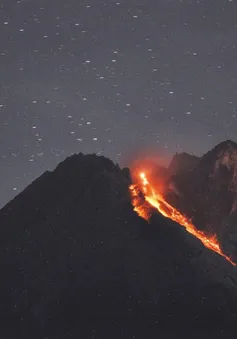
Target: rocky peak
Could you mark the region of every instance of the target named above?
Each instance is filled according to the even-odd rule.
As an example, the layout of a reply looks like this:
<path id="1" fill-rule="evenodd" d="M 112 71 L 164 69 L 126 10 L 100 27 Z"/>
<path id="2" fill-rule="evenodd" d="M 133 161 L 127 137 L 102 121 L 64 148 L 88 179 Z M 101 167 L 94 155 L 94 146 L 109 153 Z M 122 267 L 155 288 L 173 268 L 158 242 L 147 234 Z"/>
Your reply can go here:
<path id="1" fill-rule="evenodd" d="M 232 191 L 237 192 L 237 144 L 231 140 L 227 140 L 222 142 L 215 147 L 201 158 L 201 168 L 207 172 L 211 180 L 213 180 L 218 186 L 224 182 L 228 189 Z"/>
<path id="2" fill-rule="evenodd" d="M 208 163 L 212 162 L 212 163 L 217 161 L 222 164 L 228 166 L 226 167 L 230 167 L 231 164 L 236 163 L 237 163 L 237 144 L 231 140 L 227 140 L 220 143 L 211 150 L 204 155 L 201 159 L 202 163 Z"/>
<path id="3" fill-rule="evenodd" d="M 237 144 L 231 140 L 227 140 L 222 142 L 201 157 L 197 162 L 195 166 L 187 171 L 179 171 L 173 174 L 168 185 L 169 190 L 167 196 L 169 201 L 184 214 L 191 218 L 196 227 L 210 234 L 216 234 L 221 240 L 221 244 L 229 251 L 226 239 L 230 238 L 228 230 L 234 228 L 236 231 L 235 223 L 237 212 Z M 237 254 L 231 250 L 233 257 L 237 258 Z M 177 155 L 173 162 L 177 161 Z"/>
<path id="4" fill-rule="evenodd" d="M 215 146 L 210 152 L 215 151 L 215 152 L 218 151 L 218 152 L 225 151 L 232 151 L 233 149 L 237 150 L 237 143 L 233 142 L 235 141 L 230 140 L 226 140 L 222 142 Z"/>

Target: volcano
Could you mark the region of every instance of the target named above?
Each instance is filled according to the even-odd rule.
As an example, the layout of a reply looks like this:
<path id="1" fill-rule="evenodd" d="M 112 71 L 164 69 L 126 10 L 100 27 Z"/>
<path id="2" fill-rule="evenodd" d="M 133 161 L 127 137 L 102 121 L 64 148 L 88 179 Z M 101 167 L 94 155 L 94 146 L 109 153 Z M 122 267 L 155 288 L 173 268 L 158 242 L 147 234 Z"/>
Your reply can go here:
<path id="1" fill-rule="evenodd" d="M 237 284 L 236 267 L 224 257 L 204 245 L 195 235 L 191 234 L 183 227 L 164 215 L 145 199 L 145 195 L 136 186 L 136 198 L 149 214 L 149 222 L 134 209 L 134 201 L 131 197 L 132 178 L 129 168 L 122 169 L 104 156 L 84 155 L 80 153 L 71 156 L 57 166 L 54 171 L 45 173 L 31 184 L 0 211 L 0 263 L 2 270 L 0 285 L 0 337 L 18 339 L 25 338 L 158 338 L 225 338 L 231 339 L 236 337 L 237 305 Z M 163 212 L 167 207 L 165 199 L 161 208 Z M 178 179 L 172 178 L 177 185 Z"/>

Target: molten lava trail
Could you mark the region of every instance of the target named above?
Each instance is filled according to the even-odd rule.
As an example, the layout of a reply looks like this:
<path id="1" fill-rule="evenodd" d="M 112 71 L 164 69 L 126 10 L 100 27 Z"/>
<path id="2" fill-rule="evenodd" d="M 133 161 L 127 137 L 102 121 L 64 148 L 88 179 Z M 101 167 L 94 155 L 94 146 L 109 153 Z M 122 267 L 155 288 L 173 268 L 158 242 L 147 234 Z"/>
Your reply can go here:
<path id="1" fill-rule="evenodd" d="M 140 183 L 130 186 L 130 190 L 132 198 L 132 202 L 134 209 L 138 214 L 140 216 L 149 221 L 151 214 L 150 208 L 151 206 L 156 209 L 164 216 L 171 219 L 176 222 L 185 227 L 187 231 L 196 237 L 209 249 L 214 251 L 225 258 L 227 260 L 233 265 L 236 266 L 236 264 L 226 255 L 222 251 L 219 243 L 216 236 L 209 237 L 203 232 L 197 229 L 192 223 L 190 219 L 181 214 L 178 210 L 173 207 L 164 199 L 162 195 L 155 191 L 151 183 L 149 182 L 145 173 L 141 171 L 140 176 Z"/>

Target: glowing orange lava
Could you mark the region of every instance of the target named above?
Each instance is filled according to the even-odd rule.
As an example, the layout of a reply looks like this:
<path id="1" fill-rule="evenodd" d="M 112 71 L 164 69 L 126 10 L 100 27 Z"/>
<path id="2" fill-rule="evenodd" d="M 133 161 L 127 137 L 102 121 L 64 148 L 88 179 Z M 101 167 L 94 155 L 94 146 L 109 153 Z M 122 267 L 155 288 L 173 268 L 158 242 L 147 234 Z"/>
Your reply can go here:
<path id="1" fill-rule="evenodd" d="M 137 184 L 130 186 L 130 190 L 132 198 L 132 202 L 134 209 L 138 214 L 140 216 L 149 221 L 151 214 L 150 208 L 151 206 L 156 209 L 164 216 L 171 219 L 176 222 L 185 227 L 187 231 L 196 237 L 209 249 L 214 251 L 225 258 L 227 260 L 233 265 L 236 266 L 236 264 L 226 255 L 222 251 L 215 235 L 211 237 L 209 237 L 195 227 L 192 223 L 190 219 L 181 214 L 178 210 L 173 207 L 164 199 L 162 195 L 155 191 L 151 183 L 149 182 L 145 173 L 141 172 L 139 176 L 141 181 Z"/>

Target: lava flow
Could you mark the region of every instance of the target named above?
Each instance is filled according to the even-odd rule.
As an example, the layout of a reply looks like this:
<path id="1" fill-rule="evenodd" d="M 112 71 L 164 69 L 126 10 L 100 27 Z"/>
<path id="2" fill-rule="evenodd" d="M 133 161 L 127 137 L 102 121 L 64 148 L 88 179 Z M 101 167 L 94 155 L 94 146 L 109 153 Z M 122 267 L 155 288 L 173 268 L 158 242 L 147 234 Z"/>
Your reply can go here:
<path id="1" fill-rule="evenodd" d="M 185 227 L 187 231 L 196 237 L 209 249 L 214 251 L 225 258 L 227 260 L 233 265 L 236 266 L 236 264 L 226 255 L 222 251 L 217 239 L 215 235 L 211 237 L 209 237 L 195 227 L 190 220 L 173 207 L 164 199 L 162 195 L 157 192 L 152 185 L 148 180 L 146 175 L 143 171 L 140 174 L 140 182 L 134 185 L 130 185 L 130 190 L 132 198 L 132 203 L 137 214 L 148 221 L 151 215 L 151 206 L 156 209 L 164 216 L 171 219 L 176 222 Z"/>

